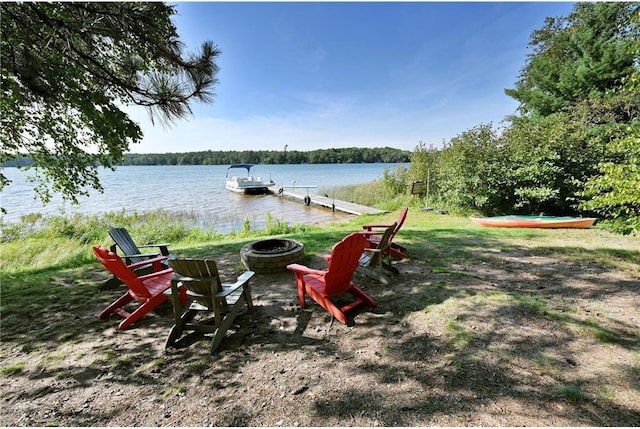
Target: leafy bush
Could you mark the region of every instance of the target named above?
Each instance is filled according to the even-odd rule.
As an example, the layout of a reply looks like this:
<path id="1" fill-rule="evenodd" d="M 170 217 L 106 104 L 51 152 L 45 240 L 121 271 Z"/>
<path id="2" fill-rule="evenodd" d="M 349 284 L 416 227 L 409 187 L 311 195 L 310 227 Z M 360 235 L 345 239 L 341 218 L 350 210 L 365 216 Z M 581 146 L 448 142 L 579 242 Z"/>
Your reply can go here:
<path id="1" fill-rule="evenodd" d="M 382 191 L 387 198 L 391 197 L 392 198 L 398 195 L 407 194 L 409 190 L 410 177 L 409 173 L 409 169 L 402 165 L 396 165 L 394 169 L 385 168 L 383 172 L 381 183 Z"/>

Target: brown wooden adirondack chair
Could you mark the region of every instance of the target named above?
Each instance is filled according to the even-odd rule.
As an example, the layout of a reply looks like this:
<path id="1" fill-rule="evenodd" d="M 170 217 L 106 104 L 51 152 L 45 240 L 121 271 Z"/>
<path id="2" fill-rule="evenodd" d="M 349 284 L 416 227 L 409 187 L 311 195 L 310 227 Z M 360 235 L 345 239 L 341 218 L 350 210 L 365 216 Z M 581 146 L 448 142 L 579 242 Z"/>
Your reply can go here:
<path id="1" fill-rule="evenodd" d="M 171 287 L 171 281 L 174 275 L 173 270 L 169 268 L 162 269 L 162 262 L 167 258 L 161 257 L 149 259 L 127 266 L 118 255 L 101 246 L 93 246 L 93 252 L 104 267 L 127 286 L 127 292 L 101 312 L 98 316 L 101 320 L 114 313 L 126 318 L 119 324 L 118 329 L 125 329 L 140 319 L 169 298 L 165 292 Z M 133 270 L 144 264 L 154 266 L 154 272 L 139 276 Z M 130 313 L 123 308 L 127 304 L 136 300 L 142 304 L 134 311 Z M 183 293 L 182 300 L 187 297 Z"/>
<path id="2" fill-rule="evenodd" d="M 216 350 L 224 338 L 227 331 L 242 308 L 246 304 L 249 309 L 253 306 L 249 281 L 253 276 L 255 272 L 248 271 L 242 274 L 234 284 L 222 284 L 215 261 L 204 259 L 172 259 L 168 262 L 176 274 L 171 283 L 175 323 L 170 332 L 167 340 L 166 347 L 175 346 L 185 331 L 209 334 L 213 334 L 211 341 L 211 354 Z M 173 295 L 178 287 L 184 287 L 189 301 L 186 306 L 182 305 L 179 299 Z M 213 313 L 213 320 L 194 321 L 195 316 L 200 312 Z"/>
<path id="3" fill-rule="evenodd" d="M 346 313 L 365 304 L 373 309 L 377 304 L 373 299 L 352 282 L 352 277 L 359 264 L 359 259 L 368 243 L 367 238 L 361 233 L 352 233 L 333 246 L 331 254 L 328 258 L 328 268 L 324 270 L 317 270 L 298 264 L 291 264 L 286 267 L 295 273 L 298 292 L 299 303 L 302 308 L 306 307 L 305 294 L 309 296 L 339 321 L 345 324 L 349 323 Z M 339 307 L 331 299 L 347 294 L 354 296 L 355 301 Z"/>
<path id="4" fill-rule="evenodd" d="M 397 223 L 394 223 L 384 230 L 379 240 L 376 244 L 375 248 L 365 248 L 359 260 L 359 265 L 357 271 L 377 280 L 387 286 L 391 281 L 384 271 L 390 272 L 394 274 L 399 274 L 399 270 L 391 265 L 391 253 L 386 251 L 390 245 L 390 240 Z M 362 232 L 363 235 L 368 236 L 369 232 Z"/>
<path id="5" fill-rule="evenodd" d="M 397 259 L 403 259 L 407 258 L 407 249 L 402 245 L 392 242 L 395 236 L 402 226 L 406 218 L 408 211 L 408 207 L 405 207 L 401 212 L 398 219 L 395 224 L 396 225 L 389 239 L 390 244 L 384 252 Z M 382 236 L 383 230 L 387 229 L 390 225 L 386 224 L 371 224 L 362 226 L 364 230 L 372 234 L 368 238 L 373 246 L 377 246 Z"/>

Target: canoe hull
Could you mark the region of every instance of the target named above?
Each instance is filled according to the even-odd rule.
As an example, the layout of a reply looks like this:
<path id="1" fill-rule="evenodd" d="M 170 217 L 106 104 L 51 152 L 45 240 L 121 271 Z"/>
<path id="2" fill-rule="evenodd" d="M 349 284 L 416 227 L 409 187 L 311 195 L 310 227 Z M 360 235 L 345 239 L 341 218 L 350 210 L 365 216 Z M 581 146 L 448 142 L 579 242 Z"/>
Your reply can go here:
<path id="1" fill-rule="evenodd" d="M 597 218 L 552 217 L 546 216 L 497 216 L 499 217 L 479 218 L 472 217 L 471 220 L 478 225 L 486 227 L 515 228 L 576 228 L 583 229 L 590 228 Z"/>

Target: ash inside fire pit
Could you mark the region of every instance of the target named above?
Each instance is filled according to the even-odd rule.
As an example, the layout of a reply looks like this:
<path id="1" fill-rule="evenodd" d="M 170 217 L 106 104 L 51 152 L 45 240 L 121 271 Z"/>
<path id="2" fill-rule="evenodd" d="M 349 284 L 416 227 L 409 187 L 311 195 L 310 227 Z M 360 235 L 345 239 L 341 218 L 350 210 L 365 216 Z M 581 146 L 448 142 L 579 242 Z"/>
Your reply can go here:
<path id="1" fill-rule="evenodd" d="M 252 243 L 251 248 L 255 253 L 265 254 L 269 253 L 273 254 L 282 253 L 292 249 L 296 247 L 297 243 L 291 240 L 273 239 L 269 239 Z"/>
<path id="2" fill-rule="evenodd" d="M 304 245 L 294 240 L 286 239 L 269 239 L 257 241 L 246 245 L 241 249 L 241 258 L 244 266 L 249 270 L 259 273 L 273 273 L 286 270 L 286 266 L 290 264 L 300 262 L 304 255 Z"/>

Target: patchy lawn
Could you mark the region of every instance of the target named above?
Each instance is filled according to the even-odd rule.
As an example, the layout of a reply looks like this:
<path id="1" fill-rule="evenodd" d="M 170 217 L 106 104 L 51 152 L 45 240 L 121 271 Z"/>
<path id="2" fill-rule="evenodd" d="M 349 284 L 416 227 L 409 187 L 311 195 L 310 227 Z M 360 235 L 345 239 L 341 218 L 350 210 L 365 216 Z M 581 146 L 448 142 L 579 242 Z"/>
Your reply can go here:
<path id="1" fill-rule="evenodd" d="M 640 238 L 615 236 L 598 230 L 559 230 L 515 236 L 489 235 L 477 228 L 418 230 L 408 225 L 397 238 L 409 247 L 410 259 L 395 263 L 401 274 L 387 287 L 358 274 L 355 281 L 379 303 L 374 310 L 365 309 L 354 316 L 354 326 L 343 326 L 310 300 L 304 311 L 298 306 L 293 273 L 257 275 L 252 282 L 254 310 L 243 313 L 215 356 L 209 355 L 209 342 L 203 339 L 181 349 L 163 349 L 173 319 L 168 303 L 127 331 L 117 331 L 118 316 L 99 321 L 95 315 L 121 293 L 120 289 L 100 290 L 98 285 L 109 277 L 98 263 L 90 268 L 39 272 L 39 283 L 20 276 L 3 278 L 0 386 L 0 418 L 6 426 L 424 426 L 635 426 L 640 425 Z M 221 253 L 213 246 L 182 251 L 181 257 L 213 254 L 225 279 L 231 281 L 242 271 L 238 252 Z M 326 266 L 318 254 L 305 261 L 316 269 Z"/>

